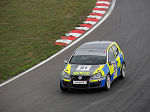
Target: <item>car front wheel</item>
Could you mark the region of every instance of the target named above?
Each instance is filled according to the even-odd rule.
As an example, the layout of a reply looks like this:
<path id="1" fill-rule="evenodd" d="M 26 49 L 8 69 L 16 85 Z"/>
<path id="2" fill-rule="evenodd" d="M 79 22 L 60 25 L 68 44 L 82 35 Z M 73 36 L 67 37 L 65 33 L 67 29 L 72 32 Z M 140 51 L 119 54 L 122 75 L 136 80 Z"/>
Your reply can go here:
<path id="1" fill-rule="evenodd" d="M 60 89 L 63 91 L 67 91 L 68 89 L 63 87 L 60 81 Z"/>
<path id="2" fill-rule="evenodd" d="M 111 80 L 109 75 L 107 75 L 106 78 L 105 87 L 104 88 L 105 90 L 109 90 L 111 86 Z"/>

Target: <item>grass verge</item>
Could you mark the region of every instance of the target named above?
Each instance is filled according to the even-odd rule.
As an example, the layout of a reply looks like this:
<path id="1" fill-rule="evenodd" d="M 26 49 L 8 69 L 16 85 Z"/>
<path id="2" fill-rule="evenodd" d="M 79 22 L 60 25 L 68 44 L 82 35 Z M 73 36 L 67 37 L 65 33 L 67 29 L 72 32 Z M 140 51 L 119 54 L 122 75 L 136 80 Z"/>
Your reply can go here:
<path id="1" fill-rule="evenodd" d="M 67 33 L 83 21 L 91 10 L 94 8 L 96 0 L 0 0 L 0 82 L 4 81 L 18 74 L 19 73 L 24 71 L 44 60 L 57 52 L 62 49 L 62 46 L 54 45 L 53 43 L 62 36 Z"/>

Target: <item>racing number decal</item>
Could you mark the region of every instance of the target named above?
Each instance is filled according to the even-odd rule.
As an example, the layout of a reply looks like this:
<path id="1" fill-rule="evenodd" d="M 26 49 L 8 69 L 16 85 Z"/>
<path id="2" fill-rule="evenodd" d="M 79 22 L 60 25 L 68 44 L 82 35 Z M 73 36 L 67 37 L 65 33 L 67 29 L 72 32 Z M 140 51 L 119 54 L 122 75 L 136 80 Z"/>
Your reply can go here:
<path id="1" fill-rule="evenodd" d="M 79 65 L 76 70 L 77 71 L 89 71 L 89 70 L 91 67 L 91 65 Z"/>

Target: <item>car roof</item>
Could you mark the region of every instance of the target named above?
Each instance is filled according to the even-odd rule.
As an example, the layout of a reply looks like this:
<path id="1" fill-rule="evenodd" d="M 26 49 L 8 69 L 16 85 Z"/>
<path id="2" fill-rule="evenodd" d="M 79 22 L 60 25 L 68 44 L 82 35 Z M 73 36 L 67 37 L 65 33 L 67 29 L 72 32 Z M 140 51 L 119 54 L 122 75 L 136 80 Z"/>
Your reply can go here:
<path id="1" fill-rule="evenodd" d="M 110 45 L 114 42 L 112 41 L 94 41 L 92 42 L 88 42 L 84 44 L 77 48 L 74 55 L 106 55 L 106 52 L 109 46 Z"/>

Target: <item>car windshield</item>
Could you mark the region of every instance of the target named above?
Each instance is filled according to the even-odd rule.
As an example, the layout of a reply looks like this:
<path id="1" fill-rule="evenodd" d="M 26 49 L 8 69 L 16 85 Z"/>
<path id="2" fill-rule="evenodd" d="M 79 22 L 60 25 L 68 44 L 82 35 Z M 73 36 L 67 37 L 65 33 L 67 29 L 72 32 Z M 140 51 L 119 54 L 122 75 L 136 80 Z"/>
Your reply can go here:
<path id="1" fill-rule="evenodd" d="M 106 62 L 106 56 L 102 56 L 92 55 L 75 55 L 77 56 L 73 56 L 70 61 L 71 64 L 76 64 L 89 65 L 94 65 L 105 64 Z"/>

